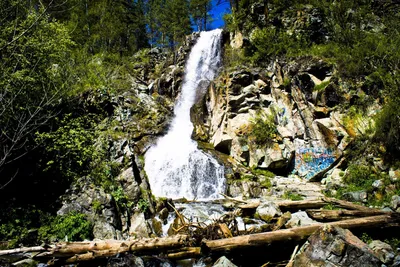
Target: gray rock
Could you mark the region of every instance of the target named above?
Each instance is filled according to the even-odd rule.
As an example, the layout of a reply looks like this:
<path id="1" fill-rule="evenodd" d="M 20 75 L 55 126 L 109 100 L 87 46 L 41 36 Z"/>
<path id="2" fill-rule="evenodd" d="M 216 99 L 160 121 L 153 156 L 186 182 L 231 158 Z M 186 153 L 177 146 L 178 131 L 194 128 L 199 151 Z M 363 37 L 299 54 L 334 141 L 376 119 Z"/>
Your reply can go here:
<path id="1" fill-rule="evenodd" d="M 400 255 L 397 255 L 394 259 L 392 266 L 393 267 L 400 267 Z"/>
<path id="2" fill-rule="evenodd" d="M 247 96 L 248 95 L 254 95 L 259 92 L 258 88 L 254 85 L 253 84 L 249 85 L 242 89 L 243 94 Z"/>
<path id="3" fill-rule="evenodd" d="M 129 200 L 136 203 L 139 199 L 141 194 L 141 191 L 139 185 L 135 179 L 133 169 L 134 168 L 130 167 L 129 168 L 123 171 L 117 179 L 120 183 L 122 187 L 124 190 L 124 192 L 128 199 Z"/>
<path id="4" fill-rule="evenodd" d="M 384 184 L 382 180 L 375 180 L 372 184 L 373 187 L 377 189 L 381 188 L 385 185 Z"/>
<path id="5" fill-rule="evenodd" d="M 149 237 L 149 233 L 150 231 L 148 227 L 143 213 L 137 212 L 135 212 L 132 216 L 130 220 L 131 224 L 129 231 L 130 236 L 137 237 Z"/>
<path id="6" fill-rule="evenodd" d="M 335 266 L 346 267 L 360 266 L 365 267 L 381 267 L 382 262 L 376 257 L 374 253 L 369 247 L 350 232 L 350 231 L 328 225 L 322 227 L 314 233 L 302 247 L 299 253 L 295 256 L 292 267 L 331 267 Z"/>
<path id="7" fill-rule="evenodd" d="M 400 170 L 394 170 L 392 167 L 389 171 L 389 177 L 391 181 L 391 182 L 395 182 L 399 181 L 400 177 Z"/>
<path id="8" fill-rule="evenodd" d="M 272 219 L 272 218 L 281 216 L 283 214 L 282 213 L 279 208 L 275 203 L 271 202 L 263 202 L 257 207 L 256 212 L 256 216 L 262 220 L 268 222 Z"/>
<path id="9" fill-rule="evenodd" d="M 161 220 L 164 220 L 168 218 L 169 212 L 167 208 L 166 207 L 164 208 L 159 212 L 159 216 Z"/>
<path id="10" fill-rule="evenodd" d="M 309 225 L 317 223 L 317 221 L 315 221 L 310 218 L 309 217 L 306 212 L 302 211 L 301 211 L 290 214 L 292 215 L 291 216 L 290 220 L 284 225 L 288 228 L 291 228 Z"/>
<path id="11" fill-rule="evenodd" d="M 224 256 L 220 257 L 214 264 L 213 267 L 238 267 L 234 264 Z"/>
<path id="12" fill-rule="evenodd" d="M 74 185 L 72 185 L 67 195 L 64 196 L 63 205 L 57 213 L 59 215 L 65 215 L 72 211 L 76 211 L 87 215 L 87 219 L 94 224 L 93 232 L 94 238 L 101 239 L 121 239 L 120 228 L 121 222 L 115 202 L 112 196 L 108 194 L 101 188 L 96 187 L 89 178 L 84 177 L 79 179 Z"/>
<path id="13" fill-rule="evenodd" d="M 395 196 L 392 196 L 391 203 L 391 207 L 394 211 L 395 210 L 400 207 L 400 196 L 396 195 L 394 195 Z"/>
<path id="14" fill-rule="evenodd" d="M 367 202 L 367 192 L 365 191 L 357 191 L 353 192 L 348 192 L 343 194 L 342 197 L 347 200 L 349 201 L 356 202 Z"/>
<path id="15" fill-rule="evenodd" d="M 379 240 L 373 240 L 369 245 L 369 246 L 375 253 L 382 262 L 386 264 L 390 263 L 394 260 L 395 256 L 395 254 L 391 246 L 390 245 Z"/>

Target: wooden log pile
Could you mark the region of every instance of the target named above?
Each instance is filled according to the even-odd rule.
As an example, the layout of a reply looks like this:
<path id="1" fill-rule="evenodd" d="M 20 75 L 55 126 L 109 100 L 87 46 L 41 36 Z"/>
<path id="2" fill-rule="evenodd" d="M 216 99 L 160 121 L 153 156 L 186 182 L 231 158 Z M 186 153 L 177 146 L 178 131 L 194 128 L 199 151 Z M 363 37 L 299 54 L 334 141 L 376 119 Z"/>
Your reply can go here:
<path id="1" fill-rule="evenodd" d="M 19 254 L 23 258 L 30 258 L 50 264 L 65 264 L 91 260 L 113 256 L 122 253 L 133 253 L 137 255 L 161 255 L 170 259 L 194 258 L 211 253 L 216 253 L 283 242 L 289 240 L 304 240 L 327 222 L 331 225 L 338 226 L 345 229 L 360 229 L 390 227 L 398 227 L 400 223 L 400 214 L 373 209 L 349 202 L 328 198 L 318 200 L 298 201 L 286 201 L 277 203 L 281 210 L 305 210 L 310 217 L 319 222 L 311 225 L 280 230 L 281 226 L 272 229 L 278 229 L 254 234 L 238 235 L 237 225 L 231 224 L 232 219 L 222 218 L 210 226 L 198 225 L 189 221 L 176 211 L 181 224 L 177 231 L 187 230 L 187 234 L 178 234 L 174 236 L 162 238 L 151 238 L 120 241 L 121 240 L 109 240 L 78 242 L 66 242 L 48 245 L 7 250 L 0 250 L 0 257 Z M 200 234 L 207 234 L 211 231 L 219 231 L 219 235 L 214 235 L 220 239 L 212 240 L 205 238 L 199 240 Z M 257 209 L 258 203 L 244 203 L 240 201 L 237 206 L 246 209 Z M 320 208 L 330 204 L 340 209 L 326 210 Z"/>

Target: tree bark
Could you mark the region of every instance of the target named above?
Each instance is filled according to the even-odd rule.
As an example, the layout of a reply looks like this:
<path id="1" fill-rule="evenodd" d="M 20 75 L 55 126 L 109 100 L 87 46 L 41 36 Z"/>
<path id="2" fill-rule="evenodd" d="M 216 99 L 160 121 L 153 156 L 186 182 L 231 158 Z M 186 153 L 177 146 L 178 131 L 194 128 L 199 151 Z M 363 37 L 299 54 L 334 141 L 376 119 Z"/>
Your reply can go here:
<path id="1" fill-rule="evenodd" d="M 306 210 L 307 215 L 313 219 L 319 221 L 336 221 L 349 219 L 364 217 L 380 215 L 386 214 L 389 212 L 371 210 L 367 211 L 361 210 L 319 210 L 312 209 L 314 210 Z"/>
<path id="2" fill-rule="evenodd" d="M 292 240 L 304 240 L 320 227 L 327 224 L 318 223 L 312 225 L 263 233 L 240 236 L 225 239 L 206 241 L 204 243 L 205 248 L 211 252 L 226 251 L 243 248 L 261 246 L 279 241 Z M 400 220 L 400 216 L 397 214 L 390 214 L 386 215 L 383 215 L 347 220 L 330 223 L 330 225 L 338 226 L 347 229 L 354 229 L 375 228 L 395 226 L 399 226 Z"/>

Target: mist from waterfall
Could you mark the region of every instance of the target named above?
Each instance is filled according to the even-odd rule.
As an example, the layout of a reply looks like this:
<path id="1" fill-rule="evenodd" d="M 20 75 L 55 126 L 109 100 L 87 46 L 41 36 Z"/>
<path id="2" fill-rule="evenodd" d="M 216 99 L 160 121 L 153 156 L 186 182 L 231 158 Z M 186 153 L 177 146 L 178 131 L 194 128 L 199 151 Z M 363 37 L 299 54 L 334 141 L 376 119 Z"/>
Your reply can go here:
<path id="1" fill-rule="evenodd" d="M 169 130 L 167 134 L 159 139 L 155 145 L 149 149 L 145 156 L 145 169 L 148 176 L 152 192 L 156 197 L 167 197 L 175 199 L 184 197 L 188 199 L 208 200 L 218 198 L 220 193 L 224 191 L 225 187 L 224 168 L 214 158 L 197 148 L 197 143 L 190 138 L 193 130 L 193 126 L 190 120 L 190 109 L 193 105 L 195 101 L 197 91 L 206 86 L 213 80 L 220 65 L 221 57 L 221 36 L 222 30 L 218 29 L 207 32 L 201 32 L 200 36 L 191 51 L 185 67 L 185 75 L 180 96 L 174 109 L 174 117 Z"/>

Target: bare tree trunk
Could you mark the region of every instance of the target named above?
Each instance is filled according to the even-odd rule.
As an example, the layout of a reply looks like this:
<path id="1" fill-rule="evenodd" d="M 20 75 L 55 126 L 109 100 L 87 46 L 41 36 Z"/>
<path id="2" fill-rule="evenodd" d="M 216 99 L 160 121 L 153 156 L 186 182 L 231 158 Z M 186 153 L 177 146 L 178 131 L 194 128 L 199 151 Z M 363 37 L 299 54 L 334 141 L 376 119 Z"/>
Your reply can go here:
<path id="1" fill-rule="evenodd" d="M 312 225 L 306 226 L 263 233 L 239 236 L 231 238 L 208 241 L 204 242 L 205 247 L 212 252 L 221 251 L 228 251 L 233 249 L 237 249 L 260 246 L 273 243 L 278 241 L 293 240 L 304 240 L 320 227 L 327 224 L 314 224 Z M 395 226 L 399 226 L 400 220 L 400 216 L 397 214 L 387 214 L 389 215 L 384 215 L 361 218 L 341 221 L 329 223 L 330 225 L 337 226 L 347 229 L 356 229 L 375 228 Z"/>

